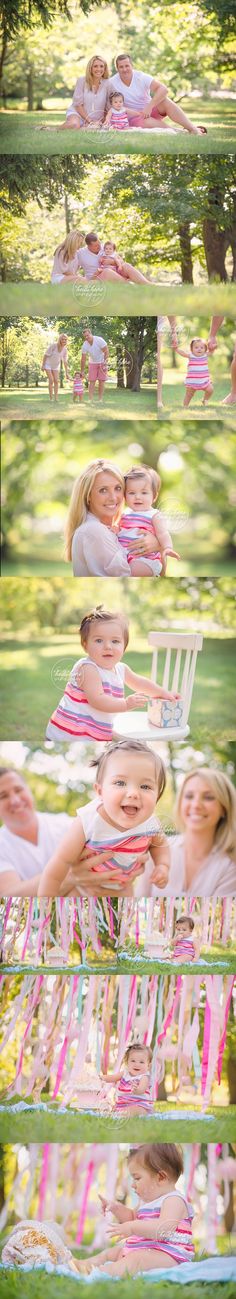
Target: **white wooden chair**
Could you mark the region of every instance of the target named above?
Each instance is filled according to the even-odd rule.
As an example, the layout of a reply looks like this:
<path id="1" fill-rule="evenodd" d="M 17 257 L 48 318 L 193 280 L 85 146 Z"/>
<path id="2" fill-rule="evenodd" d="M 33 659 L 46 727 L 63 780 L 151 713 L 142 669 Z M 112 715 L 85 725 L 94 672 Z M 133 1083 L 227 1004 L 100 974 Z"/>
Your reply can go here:
<path id="1" fill-rule="evenodd" d="M 174 741 L 182 740 L 188 736 L 190 729 L 188 723 L 195 674 L 197 655 L 202 648 L 203 638 L 201 633 L 190 633 L 160 632 L 150 631 L 148 638 L 148 644 L 153 647 L 151 678 L 153 682 L 158 681 L 165 689 L 180 693 L 181 699 L 176 704 L 166 701 L 158 701 L 160 716 L 158 726 L 152 723 L 147 712 L 143 710 L 117 715 L 114 721 L 113 729 L 114 737 L 150 740 L 159 739 Z M 161 680 L 158 670 L 158 658 L 159 650 L 165 650 L 164 669 Z"/>

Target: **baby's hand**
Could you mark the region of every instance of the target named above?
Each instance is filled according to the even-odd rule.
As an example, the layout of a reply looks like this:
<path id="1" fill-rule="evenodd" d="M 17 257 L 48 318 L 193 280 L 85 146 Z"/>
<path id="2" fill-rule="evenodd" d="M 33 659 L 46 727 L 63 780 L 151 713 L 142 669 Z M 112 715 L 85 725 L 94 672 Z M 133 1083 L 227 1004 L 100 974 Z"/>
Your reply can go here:
<path id="1" fill-rule="evenodd" d="M 137 708 L 144 707 L 147 703 L 147 698 L 141 694 L 135 693 L 128 696 L 126 700 L 126 709 L 129 711 Z"/>
<path id="2" fill-rule="evenodd" d="M 180 693 L 176 693 L 165 691 L 165 693 L 162 698 L 175 702 L 173 701 L 177 701 L 182 698 L 181 697 Z"/>
<path id="3" fill-rule="evenodd" d="M 156 866 L 152 874 L 151 878 L 151 882 L 158 886 L 162 888 L 164 887 L 168 880 L 168 867 L 165 865 L 159 864 L 161 865 Z"/>

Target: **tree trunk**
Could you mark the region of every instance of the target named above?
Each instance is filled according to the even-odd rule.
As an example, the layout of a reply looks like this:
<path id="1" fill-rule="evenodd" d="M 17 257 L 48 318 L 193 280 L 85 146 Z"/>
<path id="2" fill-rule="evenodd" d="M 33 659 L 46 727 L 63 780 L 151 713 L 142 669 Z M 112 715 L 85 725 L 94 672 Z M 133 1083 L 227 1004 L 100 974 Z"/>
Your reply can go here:
<path id="1" fill-rule="evenodd" d="M 7 51 L 7 37 L 4 29 L 3 27 L 3 32 L 1 49 L 0 56 L 0 87 L 2 80 L 4 63 Z"/>
<path id="2" fill-rule="evenodd" d="M 29 368 L 28 363 L 26 363 L 25 372 L 25 385 L 27 389 L 29 386 Z"/>
<path id="3" fill-rule="evenodd" d="M 212 279 L 225 282 L 227 281 L 227 276 L 225 264 L 225 259 L 228 243 L 228 238 L 226 232 L 222 232 L 217 229 L 215 221 L 209 218 L 205 218 L 203 222 L 203 237 L 204 247 L 208 276 L 210 280 Z"/>
<path id="4" fill-rule="evenodd" d="M 117 388 L 124 389 L 125 385 L 124 378 L 124 368 L 123 349 L 122 344 L 116 344 L 116 359 L 117 381 Z"/>
<path id="5" fill-rule="evenodd" d="M 27 74 L 26 80 L 27 90 L 27 111 L 32 112 L 34 105 L 34 90 L 33 73 L 33 69 L 32 65 L 31 65 Z"/>
<path id="6" fill-rule="evenodd" d="M 136 318 L 133 323 L 130 333 L 130 349 L 125 347 L 126 386 L 130 390 L 140 392 L 141 375 L 144 357 L 144 332 L 145 320 Z"/>
<path id="7" fill-rule="evenodd" d="M 65 217 L 66 235 L 70 233 L 70 214 L 68 197 L 67 193 L 65 193 L 64 204 Z"/>
<path id="8" fill-rule="evenodd" d="M 187 220 L 179 225 L 179 239 L 180 245 L 181 265 L 182 283 L 193 283 L 193 266 L 191 244 L 190 224 Z"/>
<path id="9" fill-rule="evenodd" d="M 2 255 L 0 259 L 1 275 L 1 280 L 2 282 L 6 282 L 7 277 L 6 270 L 6 264 L 5 264 L 3 256 Z"/>

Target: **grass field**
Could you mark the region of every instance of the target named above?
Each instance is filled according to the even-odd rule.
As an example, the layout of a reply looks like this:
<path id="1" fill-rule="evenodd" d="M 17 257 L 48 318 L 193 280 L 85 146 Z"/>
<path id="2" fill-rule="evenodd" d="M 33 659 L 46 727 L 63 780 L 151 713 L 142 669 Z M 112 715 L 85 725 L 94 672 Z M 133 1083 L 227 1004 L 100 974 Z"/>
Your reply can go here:
<path id="1" fill-rule="evenodd" d="M 214 314 L 234 317 L 236 313 L 236 284 L 202 283 L 198 285 L 169 284 L 155 283 L 137 285 L 125 282 L 118 283 L 92 282 L 81 284 L 54 284 L 25 280 L 17 283 L 8 281 L 0 285 L 0 316 L 21 316 L 23 307 L 25 316 L 63 317 L 66 315 L 80 318 L 90 314 L 102 316 L 111 315 L 125 316 L 184 314 L 210 317 Z"/>
<path id="2" fill-rule="evenodd" d="M 60 966 L 47 965 L 47 961 L 43 964 L 38 964 L 28 960 L 1 964 L 1 974 L 31 973 L 35 974 L 42 973 L 47 974 L 60 973 L 64 975 L 81 974 L 118 974 L 137 973 L 138 975 L 161 974 L 166 973 L 170 974 L 189 973 L 189 962 L 180 962 L 176 966 L 174 962 L 162 960 L 149 960 L 138 953 L 134 956 L 123 953 L 115 959 L 99 961 L 97 957 L 79 964 L 71 960 L 71 964 Z M 203 949 L 202 957 L 194 963 L 194 974 L 220 973 L 227 974 L 236 971 L 236 951 L 229 952 L 218 945 L 209 951 Z"/>
<path id="3" fill-rule="evenodd" d="M 62 132 L 55 130 L 64 119 L 66 107 L 62 105 L 60 110 L 51 109 L 43 112 L 34 112 L 2 110 L 0 117 L 0 154 L 31 154 L 45 155 L 78 153 L 88 155 L 106 156 L 126 153 L 133 154 L 162 154 L 167 152 L 173 155 L 179 153 L 187 155 L 227 152 L 235 149 L 236 137 L 235 114 L 235 97 L 220 98 L 216 96 L 208 100 L 202 98 L 181 100 L 181 106 L 195 124 L 207 126 L 207 135 L 196 137 L 180 130 L 168 132 L 159 129 L 151 130 L 128 130 L 124 132 L 86 130 Z"/>
<path id="4" fill-rule="evenodd" d="M 82 1278 L 74 1279 L 72 1274 L 66 1277 L 57 1273 L 48 1275 L 44 1270 L 27 1272 L 14 1268 L 10 1270 L 0 1268 L 0 1279 L 1 1299 L 79 1299 L 88 1299 L 88 1286 Z M 186 1291 L 187 1299 L 202 1299 L 202 1294 L 211 1299 L 235 1299 L 235 1281 L 232 1280 L 222 1284 L 222 1282 L 205 1283 L 198 1281 L 188 1284 Z M 161 1299 L 182 1299 L 183 1293 L 183 1285 L 162 1278 L 161 1283 Z M 135 1299 L 153 1299 L 153 1283 L 138 1276 L 135 1280 Z M 119 1299 L 133 1299 L 134 1291 L 134 1283 L 132 1278 L 119 1281 Z M 105 1281 L 102 1276 L 102 1286 L 109 1299 L 117 1299 L 117 1281 L 112 1279 Z M 89 1296 L 93 1299 L 100 1299 L 101 1293 L 101 1281 L 91 1282 L 89 1277 Z"/>
<path id="5" fill-rule="evenodd" d="M 227 408 L 222 404 L 223 400 L 228 394 L 230 390 L 230 374 L 229 370 L 218 381 L 214 381 L 214 390 L 211 398 L 203 407 L 203 396 L 202 392 L 196 393 L 188 408 L 183 409 L 183 403 L 185 392 L 185 372 L 177 370 L 172 372 L 164 369 L 163 388 L 163 410 L 158 412 L 158 418 L 164 418 L 171 412 L 181 410 L 182 418 L 189 420 L 191 417 L 195 419 L 224 419 L 227 414 Z"/>
<path id="6" fill-rule="evenodd" d="M 2 415 L 12 419 L 57 418 L 72 418 L 81 421 L 82 425 L 86 414 L 93 416 L 95 411 L 98 418 L 109 420 L 132 420 L 136 415 L 138 420 L 144 421 L 155 417 L 157 408 L 156 385 L 147 384 L 140 392 L 133 392 L 126 389 L 117 389 L 115 385 L 109 384 L 105 388 L 102 402 L 99 401 L 96 391 L 92 402 L 89 398 L 87 389 L 82 403 L 73 403 L 72 394 L 72 382 L 67 386 L 60 390 L 57 403 L 49 401 L 47 387 L 16 389 L 1 389 L 0 394 L 0 409 Z M 219 416 L 223 413 L 219 409 Z"/>
<path id="7" fill-rule="evenodd" d="M 59 700 L 60 691 L 52 679 L 52 668 L 59 659 L 65 660 L 62 667 L 68 674 L 79 653 L 75 637 L 73 643 L 71 638 L 59 636 L 52 631 L 50 641 L 45 638 L 26 641 L 7 638 L 2 645 L 2 672 L 4 672 L 1 707 L 1 737 L 5 740 L 18 740 L 39 744 L 43 742 L 48 719 Z M 213 735 L 232 741 L 236 736 L 236 725 L 233 720 L 234 715 L 235 665 L 235 639 L 214 640 L 206 638 L 198 660 L 190 718 L 190 729 L 196 743 L 204 743 Z M 149 653 L 134 652 L 126 655 L 126 660 L 135 672 L 150 676 L 151 657 Z"/>
<path id="8" fill-rule="evenodd" d="M 137 393 L 126 389 L 122 390 L 108 384 L 105 390 L 101 404 L 96 394 L 91 403 L 86 389 L 83 402 L 75 404 L 72 399 L 71 384 L 59 392 L 57 403 L 49 401 L 47 389 L 43 387 L 39 389 L 34 387 L 19 389 L 15 387 L 0 389 L 0 415 L 13 419 L 56 418 L 83 419 L 85 412 L 96 410 L 106 419 L 131 419 L 137 414 L 138 420 L 147 420 L 157 414 L 157 418 L 165 418 L 168 413 L 182 408 L 184 389 L 183 376 L 177 372 L 172 382 L 164 374 L 163 393 L 163 411 L 157 412 L 157 395 L 156 384 L 148 384 Z M 182 411 L 182 419 L 227 419 L 227 409 L 221 404 L 230 387 L 230 378 L 228 374 L 215 385 L 213 397 L 203 410 L 201 393 L 191 403 L 191 408 Z"/>
<path id="9" fill-rule="evenodd" d="M 35 1105 L 30 1101 L 24 1102 L 19 1098 L 14 1097 L 11 1103 L 0 1104 L 1 1132 L 1 1140 L 3 1144 L 13 1143 L 42 1142 L 91 1142 L 105 1143 L 121 1141 L 126 1142 L 164 1141 L 199 1142 L 236 1141 L 236 1107 L 211 1106 L 202 1111 L 191 1105 L 191 1114 L 186 1114 L 186 1108 L 176 1099 L 171 1109 L 167 1102 L 159 1103 L 158 1110 L 155 1115 L 117 1117 L 110 1113 L 101 1115 L 95 1111 L 82 1111 L 59 1103 L 42 1101 Z"/>

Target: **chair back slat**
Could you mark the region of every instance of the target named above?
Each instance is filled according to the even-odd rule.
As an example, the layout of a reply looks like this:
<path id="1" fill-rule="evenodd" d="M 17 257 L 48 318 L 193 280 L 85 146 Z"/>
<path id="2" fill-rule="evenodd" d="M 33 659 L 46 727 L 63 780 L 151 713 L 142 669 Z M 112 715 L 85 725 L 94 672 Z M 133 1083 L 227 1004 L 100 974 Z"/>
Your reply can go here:
<path id="1" fill-rule="evenodd" d="M 185 728 L 188 721 L 193 689 L 196 666 L 197 654 L 202 648 L 203 638 L 201 633 L 149 632 L 148 641 L 153 650 L 152 661 L 151 680 L 155 682 L 158 680 L 158 649 L 165 650 L 164 670 L 161 684 L 167 690 L 171 689 L 173 692 L 180 693 L 183 704 L 183 713 L 180 729 Z"/>
<path id="2" fill-rule="evenodd" d="M 164 667 L 163 678 L 162 683 L 163 687 L 167 690 L 169 689 L 170 674 L 171 658 L 171 648 L 169 645 L 166 651 Z"/>

